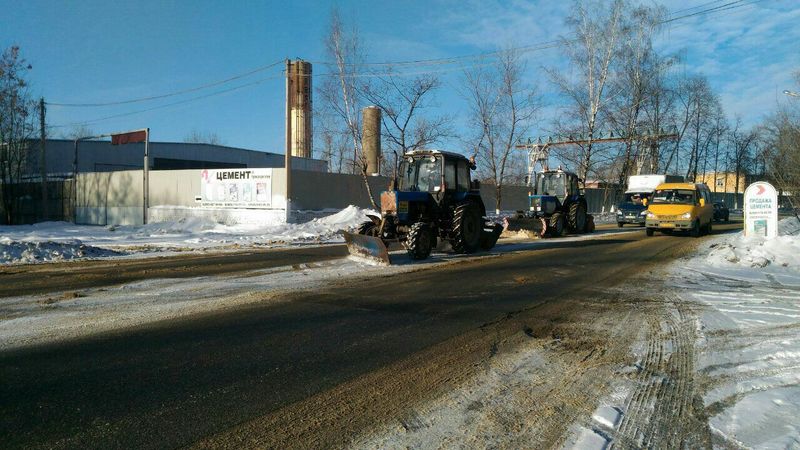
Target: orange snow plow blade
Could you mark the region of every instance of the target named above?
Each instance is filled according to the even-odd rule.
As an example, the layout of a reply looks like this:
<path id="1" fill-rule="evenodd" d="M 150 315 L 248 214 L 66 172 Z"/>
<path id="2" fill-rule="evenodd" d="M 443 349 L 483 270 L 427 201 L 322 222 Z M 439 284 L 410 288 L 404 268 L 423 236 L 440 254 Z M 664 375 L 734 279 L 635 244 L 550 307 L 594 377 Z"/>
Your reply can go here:
<path id="1" fill-rule="evenodd" d="M 343 232 L 348 251 L 350 255 L 373 264 L 384 265 L 390 265 L 389 255 L 387 246 L 381 238 L 366 235 Z"/>

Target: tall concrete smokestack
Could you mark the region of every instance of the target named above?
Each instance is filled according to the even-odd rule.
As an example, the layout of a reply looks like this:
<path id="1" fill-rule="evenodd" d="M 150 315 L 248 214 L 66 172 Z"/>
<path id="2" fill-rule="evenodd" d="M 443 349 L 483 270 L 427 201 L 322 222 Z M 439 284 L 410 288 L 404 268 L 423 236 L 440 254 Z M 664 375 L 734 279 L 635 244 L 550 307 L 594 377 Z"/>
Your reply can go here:
<path id="1" fill-rule="evenodd" d="M 312 64 L 301 60 L 288 61 L 287 68 L 287 129 L 290 133 L 289 137 L 292 157 L 312 158 L 313 115 L 312 102 Z"/>
<path id="2" fill-rule="evenodd" d="M 381 109 L 375 106 L 368 106 L 363 109 L 362 114 L 363 115 L 362 122 L 363 131 L 362 136 L 362 147 L 367 163 L 367 174 L 371 176 L 375 176 L 380 174 L 381 142 Z"/>

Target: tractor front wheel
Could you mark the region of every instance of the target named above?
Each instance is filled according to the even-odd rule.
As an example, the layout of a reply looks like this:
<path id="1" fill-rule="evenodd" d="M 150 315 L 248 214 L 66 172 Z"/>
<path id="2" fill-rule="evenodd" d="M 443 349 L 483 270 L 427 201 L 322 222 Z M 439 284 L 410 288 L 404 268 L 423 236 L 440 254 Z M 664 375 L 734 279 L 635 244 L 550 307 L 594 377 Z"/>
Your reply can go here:
<path id="1" fill-rule="evenodd" d="M 412 225 L 407 236 L 405 243 L 409 256 L 415 260 L 422 260 L 428 258 L 431 252 L 433 246 L 431 229 L 427 223 L 419 222 Z"/>
<path id="2" fill-rule="evenodd" d="M 378 234 L 380 230 L 380 227 L 372 221 L 366 221 L 359 225 L 357 230 L 358 234 L 371 236 L 375 237 L 379 237 Z"/>
<path id="3" fill-rule="evenodd" d="M 482 228 L 482 219 L 481 214 L 477 206 L 472 203 L 467 203 L 457 206 L 453 215 L 450 244 L 456 253 L 473 253 L 478 250 L 480 243 L 480 239 Z"/>
<path id="4" fill-rule="evenodd" d="M 564 230 L 564 216 L 560 213 L 555 213 L 550 217 L 547 229 L 552 237 L 558 237 L 562 235 Z"/>

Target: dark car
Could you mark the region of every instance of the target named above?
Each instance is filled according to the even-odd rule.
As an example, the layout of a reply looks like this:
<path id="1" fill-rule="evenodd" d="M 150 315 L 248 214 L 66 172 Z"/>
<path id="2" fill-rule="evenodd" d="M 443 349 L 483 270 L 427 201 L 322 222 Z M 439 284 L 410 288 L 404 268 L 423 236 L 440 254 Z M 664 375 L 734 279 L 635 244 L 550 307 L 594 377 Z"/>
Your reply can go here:
<path id="1" fill-rule="evenodd" d="M 622 227 L 626 224 L 634 224 L 643 227 L 645 224 L 647 208 L 646 204 L 652 193 L 625 193 L 622 203 L 617 205 L 617 221 L 618 227 Z"/>
<path id="2" fill-rule="evenodd" d="M 728 208 L 724 203 L 720 202 L 713 202 L 714 212 L 714 221 L 729 221 L 730 212 Z"/>

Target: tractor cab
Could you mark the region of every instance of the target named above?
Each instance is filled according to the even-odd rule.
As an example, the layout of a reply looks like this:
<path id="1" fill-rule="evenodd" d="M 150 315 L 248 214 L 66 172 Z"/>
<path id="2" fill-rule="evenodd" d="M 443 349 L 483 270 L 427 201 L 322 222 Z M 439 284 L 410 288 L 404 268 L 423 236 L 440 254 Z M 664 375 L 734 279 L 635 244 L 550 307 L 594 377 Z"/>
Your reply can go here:
<path id="1" fill-rule="evenodd" d="M 470 177 L 471 162 L 461 154 L 432 150 L 417 150 L 405 154 L 399 167 L 396 188 L 382 193 L 381 198 L 382 215 L 392 215 L 399 225 L 407 225 L 421 221 L 430 221 L 433 217 L 442 216 L 442 209 L 447 209 L 471 199 L 479 206 L 479 215 L 486 215 L 478 192 Z"/>
<path id="2" fill-rule="evenodd" d="M 557 198 L 563 204 L 568 197 L 579 194 L 578 177 L 573 173 L 558 170 L 556 171 L 547 171 L 538 173 L 536 177 L 535 190 L 535 194 L 542 196 L 552 196 Z"/>
<path id="3" fill-rule="evenodd" d="M 470 162 L 463 156 L 459 154 L 437 151 L 417 151 L 406 153 L 399 167 L 397 191 L 437 193 L 444 192 L 469 192 L 472 187 L 470 176 Z"/>

